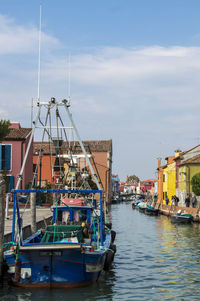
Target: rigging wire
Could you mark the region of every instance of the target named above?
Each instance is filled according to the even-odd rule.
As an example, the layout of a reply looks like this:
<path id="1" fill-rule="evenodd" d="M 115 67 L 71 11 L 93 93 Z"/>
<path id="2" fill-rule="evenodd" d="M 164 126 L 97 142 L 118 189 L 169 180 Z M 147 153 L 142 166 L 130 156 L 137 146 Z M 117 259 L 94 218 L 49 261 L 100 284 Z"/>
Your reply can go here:
<path id="1" fill-rule="evenodd" d="M 52 147 L 52 139 L 50 139 L 51 136 L 52 138 L 52 134 L 51 121 L 51 109 L 49 112 L 49 121 L 50 131 L 49 129 L 50 134 L 49 138 L 49 143 L 50 159 L 50 164 L 51 174 L 51 178 L 54 182 L 54 175 L 53 164 L 52 160 L 53 162 Z"/>

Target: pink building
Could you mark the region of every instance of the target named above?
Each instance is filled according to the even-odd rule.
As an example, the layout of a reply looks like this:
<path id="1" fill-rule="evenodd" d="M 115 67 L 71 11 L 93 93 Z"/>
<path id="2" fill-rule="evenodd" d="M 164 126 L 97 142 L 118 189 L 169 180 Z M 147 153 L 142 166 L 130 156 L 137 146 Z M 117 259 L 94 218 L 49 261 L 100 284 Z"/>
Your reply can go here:
<path id="1" fill-rule="evenodd" d="M 120 193 L 124 193 L 124 190 L 125 182 L 120 182 L 119 185 L 119 191 Z"/>
<path id="2" fill-rule="evenodd" d="M 20 172 L 22 164 L 28 144 L 31 134 L 31 128 L 21 128 L 19 121 L 15 123 L 13 122 L 10 126 L 10 132 L 5 139 L 5 140 L 0 143 L 0 170 L 4 170 L 9 178 L 9 185 L 8 190 L 15 188 L 17 181 L 17 176 Z M 32 143 L 29 153 L 24 171 L 23 176 L 19 189 L 24 189 L 27 184 L 32 181 L 33 175 L 33 145 Z"/>
<path id="3" fill-rule="evenodd" d="M 148 179 L 150 180 L 145 180 L 141 182 L 140 183 L 140 191 L 145 193 L 150 192 L 152 195 L 154 192 L 155 183 L 158 181 L 155 179 Z"/>

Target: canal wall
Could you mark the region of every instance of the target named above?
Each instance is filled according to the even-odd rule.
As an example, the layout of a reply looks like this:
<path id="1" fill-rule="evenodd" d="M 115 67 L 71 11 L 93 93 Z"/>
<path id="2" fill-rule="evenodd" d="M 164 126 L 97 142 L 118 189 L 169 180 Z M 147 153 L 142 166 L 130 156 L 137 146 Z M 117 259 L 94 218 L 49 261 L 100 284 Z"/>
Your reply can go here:
<path id="1" fill-rule="evenodd" d="M 50 216 L 41 220 L 37 221 L 36 226 L 37 230 L 42 229 L 40 228 L 44 228 L 51 223 L 52 219 L 52 216 Z M 29 225 L 24 226 L 22 230 L 22 235 L 23 239 L 25 239 L 32 235 L 31 227 L 30 223 Z M 12 234 L 11 232 L 4 235 L 4 243 L 9 242 L 12 240 Z"/>
<path id="2" fill-rule="evenodd" d="M 159 204 L 161 205 L 156 207 L 160 209 L 161 214 L 169 216 L 174 215 L 180 210 L 183 211 L 180 213 L 185 214 L 191 214 L 195 219 L 200 213 L 200 209 L 198 208 L 184 207 L 171 205 Z"/>

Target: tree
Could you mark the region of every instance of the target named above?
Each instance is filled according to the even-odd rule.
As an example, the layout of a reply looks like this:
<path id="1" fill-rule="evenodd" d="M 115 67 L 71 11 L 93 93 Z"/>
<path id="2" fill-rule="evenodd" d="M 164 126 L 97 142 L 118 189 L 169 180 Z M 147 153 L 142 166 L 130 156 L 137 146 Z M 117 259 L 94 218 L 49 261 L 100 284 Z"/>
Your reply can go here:
<path id="1" fill-rule="evenodd" d="M 8 134 L 9 134 L 10 130 L 9 125 L 10 127 L 10 121 L 8 120 L 0 120 L 0 141 L 3 141 Z"/>
<path id="2" fill-rule="evenodd" d="M 192 187 L 192 191 L 196 194 L 194 195 L 200 196 L 200 173 L 198 173 L 196 174 L 192 177 L 191 183 Z"/>
<path id="3" fill-rule="evenodd" d="M 132 176 L 127 176 L 126 182 L 129 183 L 139 183 L 140 179 L 135 175 L 130 175 Z"/>

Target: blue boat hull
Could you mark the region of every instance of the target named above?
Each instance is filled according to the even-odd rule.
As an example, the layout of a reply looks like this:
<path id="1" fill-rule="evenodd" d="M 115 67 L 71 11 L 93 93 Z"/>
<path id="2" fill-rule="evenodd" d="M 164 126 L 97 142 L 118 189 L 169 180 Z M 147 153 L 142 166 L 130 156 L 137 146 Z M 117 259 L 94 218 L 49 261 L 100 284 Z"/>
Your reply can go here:
<path id="1" fill-rule="evenodd" d="M 55 248 L 55 246 L 47 249 L 43 248 L 21 248 L 20 251 L 19 258 L 21 262 L 20 277 L 20 281 L 14 281 L 15 271 L 15 261 L 16 255 L 6 253 L 5 255 L 14 284 L 18 286 L 31 287 L 78 287 L 87 285 L 98 280 L 100 274 L 103 269 L 106 256 L 106 251 L 83 252 L 82 248 L 65 248 L 64 246 L 61 248 Z"/>

